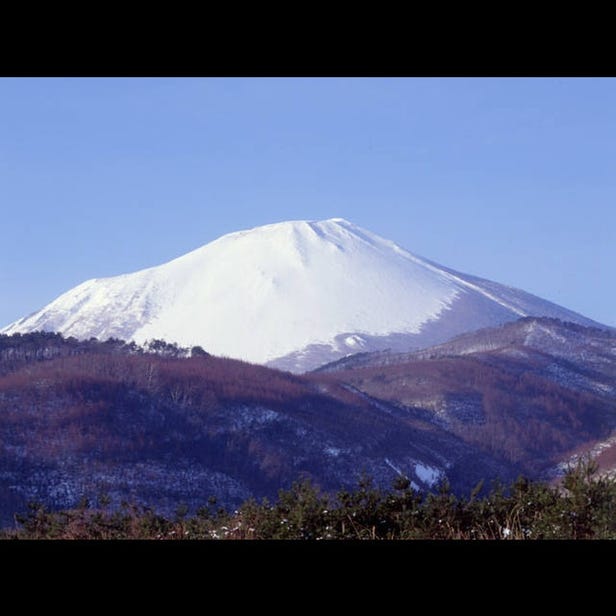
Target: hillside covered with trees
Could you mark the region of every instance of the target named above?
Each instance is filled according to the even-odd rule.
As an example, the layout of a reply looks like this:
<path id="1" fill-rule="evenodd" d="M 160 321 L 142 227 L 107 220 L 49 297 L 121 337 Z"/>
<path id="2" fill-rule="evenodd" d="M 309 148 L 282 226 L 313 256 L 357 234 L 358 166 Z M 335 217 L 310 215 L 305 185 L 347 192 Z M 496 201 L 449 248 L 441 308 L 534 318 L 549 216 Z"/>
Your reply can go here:
<path id="1" fill-rule="evenodd" d="M 102 493 L 108 503 L 105 515 L 120 515 L 123 503 L 149 509 L 170 521 L 181 506 L 192 519 L 211 496 L 224 511 L 235 511 L 251 499 L 275 501 L 279 492 L 305 479 L 329 499 L 344 490 L 352 492 L 362 476 L 371 476 L 375 489 L 385 492 L 401 477 L 422 500 L 448 481 L 453 497 L 464 499 L 480 481 L 484 481 L 472 503 L 487 496 L 495 479 L 507 486 L 521 475 L 549 483 L 572 458 L 593 449 L 603 472 L 608 472 L 615 453 L 616 395 L 613 385 L 614 337 L 595 330 L 544 319 L 533 319 L 464 338 L 418 354 L 363 356 L 327 371 L 300 375 L 213 355 L 198 347 L 188 349 L 156 339 L 143 347 L 113 339 L 80 341 L 52 333 L 0 336 L 0 528 L 9 526 L 36 501 L 48 512 L 74 511 L 82 498 L 96 504 Z"/>

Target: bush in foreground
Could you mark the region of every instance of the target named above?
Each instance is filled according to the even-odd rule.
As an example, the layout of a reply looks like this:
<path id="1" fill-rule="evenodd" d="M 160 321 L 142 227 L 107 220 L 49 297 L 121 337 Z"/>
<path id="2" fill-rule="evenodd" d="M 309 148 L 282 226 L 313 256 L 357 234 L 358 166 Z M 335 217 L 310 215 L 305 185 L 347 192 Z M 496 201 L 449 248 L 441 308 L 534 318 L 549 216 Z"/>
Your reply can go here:
<path id="1" fill-rule="evenodd" d="M 32 504 L 24 516 L 16 516 L 17 528 L 3 532 L 0 536 L 6 539 L 286 539 L 304 540 L 351 539 L 598 539 L 616 538 L 616 480 L 598 475 L 596 462 L 583 460 L 567 472 L 561 484 L 554 486 L 521 478 L 510 487 L 496 486 L 480 498 L 481 484 L 467 497 L 456 497 L 445 484 L 436 493 L 422 494 L 412 489 L 410 482 L 404 476 L 397 479 L 391 491 L 384 491 L 374 487 L 368 478 L 362 479 L 354 492 L 343 491 L 334 496 L 320 493 L 309 481 L 296 482 L 289 490 L 280 492 L 276 502 L 249 500 L 233 513 L 215 509 L 215 502 L 211 501 L 191 516 L 181 507 L 173 518 L 165 518 L 148 509 L 127 504 L 112 512 L 103 498 L 96 508 L 85 502 L 71 511 L 51 512 L 39 504 Z"/>

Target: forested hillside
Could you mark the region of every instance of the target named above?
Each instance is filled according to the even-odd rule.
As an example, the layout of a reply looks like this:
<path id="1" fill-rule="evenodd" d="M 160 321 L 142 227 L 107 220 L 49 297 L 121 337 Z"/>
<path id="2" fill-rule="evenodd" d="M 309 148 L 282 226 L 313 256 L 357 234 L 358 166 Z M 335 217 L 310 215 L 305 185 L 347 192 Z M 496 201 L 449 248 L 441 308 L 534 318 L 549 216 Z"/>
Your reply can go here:
<path id="1" fill-rule="evenodd" d="M 428 493 L 447 481 L 456 496 L 465 496 L 483 479 L 482 495 L 494 479 L 507 483 L 522 474 L 533 480 L 553 480 L 573 458 L 591 450 L 606 473 L 614 468 L 616 400 L 613 384 L 615 339 L 612 333 L 548 319 L 526 319 L 416 353 L 360 355 L 315 373 L 300 375 L 211 355 L 198 346 L 188 350 L 156 339 L 141 347 L 118 340 L 82 341 L 47 333 L 0 336 L 0 523 L 10 524 L 15 512 L 24 512 L 28 502 L 37 501 L 54 510 L 73 508 L 83 497 L 94 502 L 104 493 L 116 512 L 123 501 L 150 508 L 168 517 L 182 504 L 191 515 L 211 496 L 226 510 L 233 510 L 250 498 L 275 498 L 278 491 L 306 478 L 326 494 L 352 489 L 363 475 L 370 476 L 380 490 L 402 477 L 417 492 Z"/>

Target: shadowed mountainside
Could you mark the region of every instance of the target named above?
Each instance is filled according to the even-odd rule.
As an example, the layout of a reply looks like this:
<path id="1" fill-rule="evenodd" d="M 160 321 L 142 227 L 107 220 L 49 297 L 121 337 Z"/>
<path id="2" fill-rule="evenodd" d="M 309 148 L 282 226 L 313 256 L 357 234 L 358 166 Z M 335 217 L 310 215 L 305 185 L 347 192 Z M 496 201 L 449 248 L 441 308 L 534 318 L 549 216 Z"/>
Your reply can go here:
<path id="1" fill-rule="evenodd" d="M 324 366 L 315 373 L 349 385 L 371 396 L 410 408 L 421 407 L 431 412 L 432 421 L 485 452 L 496 452 L 519 464 L 532 476 L 540 475 L 559 462 L 570 452 L 591 447 L 610 437 L 616 425 L 616 332 L 583 326 L 547 318 L 525 318 L 503 326 L 466 334 L 440 345 L 412 353 L 383 352 L 358 354 Z"/>

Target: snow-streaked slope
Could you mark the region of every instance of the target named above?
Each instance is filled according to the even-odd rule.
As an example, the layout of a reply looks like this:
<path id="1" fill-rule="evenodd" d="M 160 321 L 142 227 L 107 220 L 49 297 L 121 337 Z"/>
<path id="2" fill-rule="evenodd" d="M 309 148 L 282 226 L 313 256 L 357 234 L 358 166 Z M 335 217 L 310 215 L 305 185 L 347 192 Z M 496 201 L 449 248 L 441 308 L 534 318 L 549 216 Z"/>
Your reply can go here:
<path id="1" fill-rule="evenodd" d="M 40 330 L 53 331 L 79 338 L 120 338 L 141 342 L 158 337 L 184 346 L 201 345 L 209 352 L 259 363 L 273 362 L 300 371 L 350 353 L 377 347 L 401 345 L 405 348 L 442 341 L 455 334 L 529 315 L 545 315 L 592 325 L 588 319 L 521 291 L 458 273 L 416 256 L 393 243 L 339 218 L 318 222 L 296 221 L 273 224 L 229 234 L 192 252 L 160 266 L 117 277 L 90 280 L 69 291 L 38 312 L 6 327 L 2 334 Z"/>

